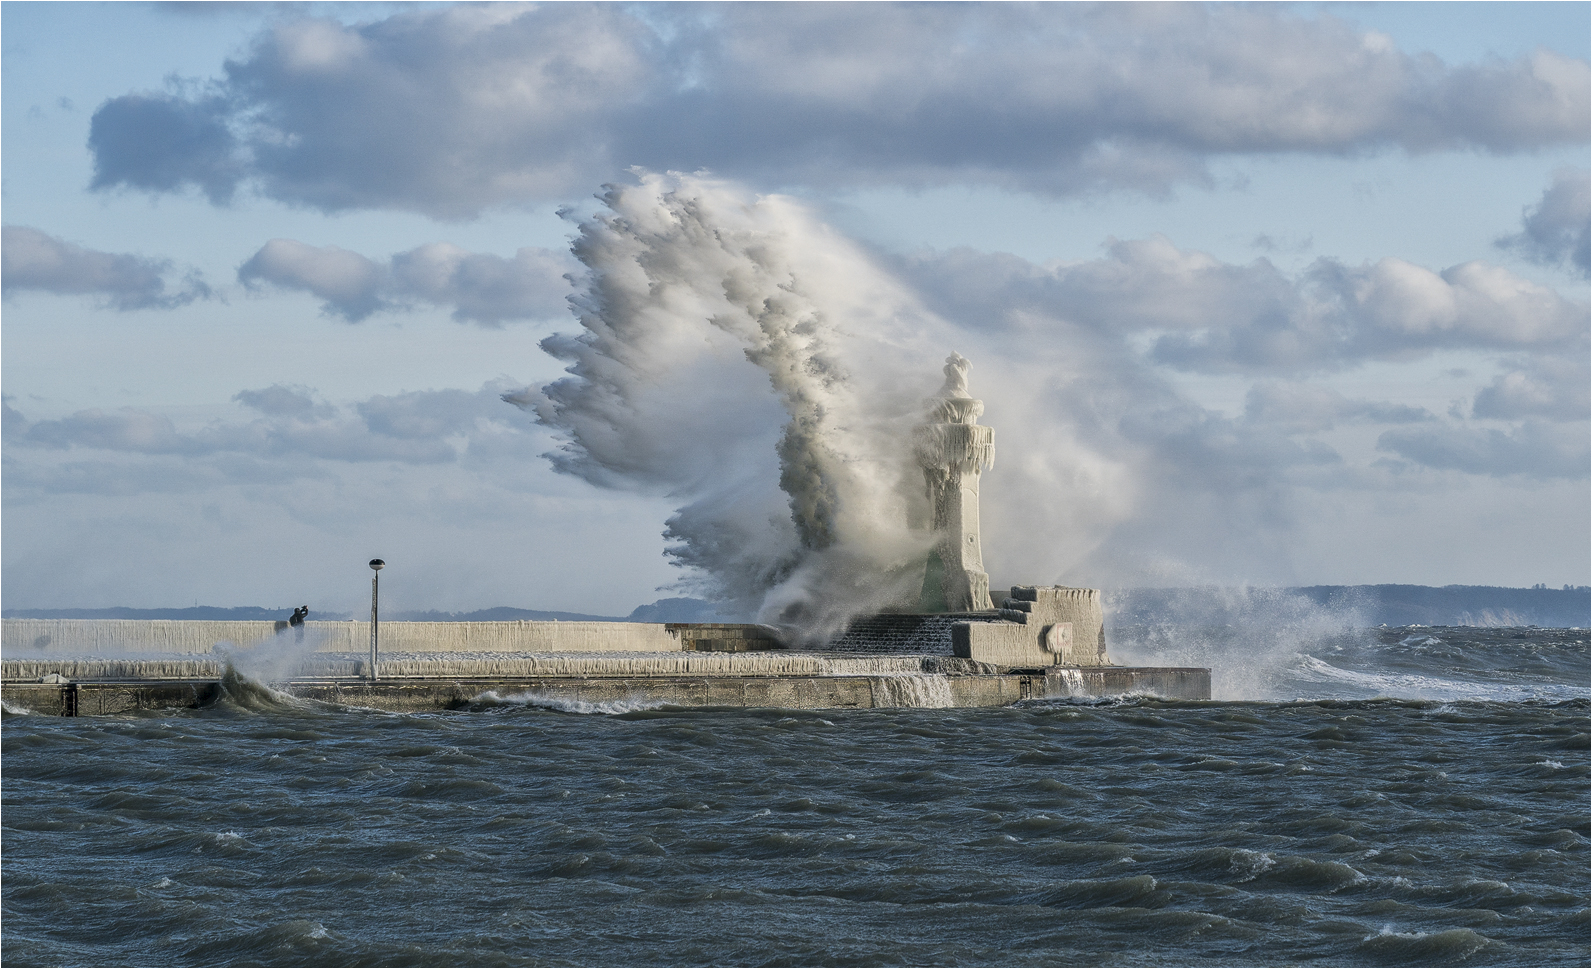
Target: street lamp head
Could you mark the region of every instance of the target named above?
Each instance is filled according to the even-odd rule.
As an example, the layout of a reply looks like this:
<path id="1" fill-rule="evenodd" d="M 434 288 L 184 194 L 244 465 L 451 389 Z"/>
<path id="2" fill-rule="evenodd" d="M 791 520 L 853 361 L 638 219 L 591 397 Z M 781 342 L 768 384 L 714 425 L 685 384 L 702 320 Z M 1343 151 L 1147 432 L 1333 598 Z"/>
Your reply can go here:
<path id="1" fill-rule="evenodd" d="M 373 570 L 378 571 L 385 567 L 385 562 L 380 559 L 372 559 L 369 563 L 369 567 Z"/>

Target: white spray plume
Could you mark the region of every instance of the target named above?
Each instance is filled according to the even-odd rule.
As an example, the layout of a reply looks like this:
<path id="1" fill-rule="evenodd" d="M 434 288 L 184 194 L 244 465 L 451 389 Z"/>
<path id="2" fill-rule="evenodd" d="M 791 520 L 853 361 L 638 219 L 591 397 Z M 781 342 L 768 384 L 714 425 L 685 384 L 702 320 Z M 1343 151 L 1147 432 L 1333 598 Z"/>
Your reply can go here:
<path id="1" fill-rule="evenodd" d="M 1139 592 L 1141 616 L 1122 615 L 1123 594 L 1107 595 L 1108 635 L 1112 660 L 1126 665 L 1211 667 L 1213 693 L 1217 700 L 1283 700 L 1320 696 L 1319 685 L 1305 682 L 1304 671 L 1345 644 L 1363 641 L 1368 634 L 1364 601 L 1353 597 L 1323 605 L 1302 594 L 1285 589 L 1242 586 L 1146 590 Z"/>
<path id="2" fill-rule="evenodd" d="M 550 458 L 558 469 L 601 485 L 667 495 L 683 502 L 667 523 L 668 555 L 693 576 L 685 582 L 737 612 L 792 627 L 805 638 L 825 637 L 852 616 L 917 593 L 928 538 L 907 528 L 913 502 L 923 502 L 921 476 L 909 457 L 910 433 L 938 379 L 951 331 L 857 249 L 788 197 L 753 196 L 709 177 L 637 172 L 638 184 L 606 188 L 605 211 L 583 221 L 572 251 L 586 268 L 571 299 L 583 332 L 544 339 L 542 349 L 570 364 L 564 380 L 505 398 L 528 409 L 565 441 Z"/>

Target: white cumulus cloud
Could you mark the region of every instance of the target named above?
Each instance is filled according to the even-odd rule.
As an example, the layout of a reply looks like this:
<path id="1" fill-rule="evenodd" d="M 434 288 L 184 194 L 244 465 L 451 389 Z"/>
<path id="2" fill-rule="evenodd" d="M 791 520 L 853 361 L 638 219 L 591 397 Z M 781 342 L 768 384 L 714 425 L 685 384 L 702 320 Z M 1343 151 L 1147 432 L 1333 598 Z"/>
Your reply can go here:
<path id="1" fill-rule="evenodd" d="M 1538 203 L 1525 211 L 1522 221 L 1523 232 L 1497 241 L 1500 247 L 1514 250 L 1533 262 L 1551 266 L 1560 266 L 1587 278 L 1592 274 L 1592 179 L 1586 170 L 1563 170 L 1558 172 Z"/>
<path id="2" fill-rule="evenodd" d="M 1178 370 L 1261 374 L 1339 371 L 1372 360 L 1404 360 L 1446 349 L 1514 350 L 1578 353 L 1588 343 L 1588 306 L 1489 263 L 1469 262 L 1439 272 L 1391 257 L 1354 267 L 1323 257 L 1293 276 L 1263 258 L 1246 265 L 1227 264 L 1201 252 L 1182 250 L 1159 235 L 1150 239 L 1112 242 L 1104 258 L 1043 267 L 1014 256 L 961 250 L 917 255 L 899 262 L 901 269 L 954 318 L 982 328 L 1007 329 L 1026 311 L 1059 318 L 1104 333 L 1151 337 L 1151 359 Z"/>
<path id="3" fill-rule="evenodd" d="M 1206 160 L 1225 154 L 1473 149 L 1506 153 L 1587 140 L 1588 65 L 1553 53 L 1451 66 L 1429 55 L 1413 56 L 1329 16 L 1304 17 L 1284 7 L 1177 5 L 723 5 L 709 8 L 502 4 L 407 11 L 355 26 L 314 18 L 289 19 L 268 29 L 200 95 L 140 92 L 109 99 L 96 110 L 90 132 L 97 186 L 163 192 L 194 186 L 221 202 L 245 184 L 273 198 L 328 210 L 392 207 L 463 219 L 492 206 L 569 198 L 638 164 L 654 170 L 712 171 L 757 183 L 825 185 L 982 183 L 1055 195 L 1119 188 L 1161 192 L 1178 182 L 1207 180 Z"/>
<path id="4" fill-rule="evenodd" d="M 378 312 L 403 310 L 417 301 L 452 308 L 454 319 L 495 327 L 507 321 L 546 318 L 567 314 L 565 299 L 571 289 L 565 275 L 573 265 L 567 254 L 531 247 L 519 249 L 513 258 L 471 252 L 445 242 L 430 243 L 393 256 L 385 264 L 336 246 L 315 247 L 292 239 L 271 239 L 238 269 L 238 281 L 250 286 L 266 283 L 282 288 L 307 292 L 323 300 L 323 311 L 356 323 Z"/>
<path id="5" fill-rule="evenodd" d="M 9 225 L 3 228 L 3 241 L 0 245 L 0 285 L 7 295 L 20 291 L 37 291 L 63 295 L 98 296 L 106 305 L 119 310 L 170 308 L 211 297 L 211 291 L 196 272 L 189 272 L 176 289 L 168 288 L 168 278 L 174 273 L 171 260 L 91 250 L 52 236 L 32 227 Z"/>

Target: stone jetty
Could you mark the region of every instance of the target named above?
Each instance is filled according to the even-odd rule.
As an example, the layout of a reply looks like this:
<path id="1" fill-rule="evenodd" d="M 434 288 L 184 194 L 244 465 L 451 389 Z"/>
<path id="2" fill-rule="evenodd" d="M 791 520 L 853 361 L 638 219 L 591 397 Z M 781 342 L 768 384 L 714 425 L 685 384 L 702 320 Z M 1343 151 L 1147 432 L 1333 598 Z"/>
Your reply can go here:
<path id="1" fill-rule="evenodd" d="M 101 715 L 204 705 L 221 698 L 228 675 L 244 677 L 296 696 L 376 709 L 413 711 L 466 708 L 483 696 L 523 695 L 589 703 L 659 703 L 690 707 L 774 707 L 805 709 L 998 706 L 1040 698 L 1142 693 L 1176 699 L 1209 699 L 1209 670 L 1117 667 L 1107 661 L 1097 592 L 1030 587 L 1002 593 L 1002 610 L 963 614 L 862 617 L 820 649 L 786 649 L 778 629 L 748 623 L 669 624 L 574 622 L 382 622 L 377 677 L 368 668 L 369 625 L 362 622 L 233 622 L 5 619 L 0 625 L 0 694 L 8 708 L 44 714 Z"/>

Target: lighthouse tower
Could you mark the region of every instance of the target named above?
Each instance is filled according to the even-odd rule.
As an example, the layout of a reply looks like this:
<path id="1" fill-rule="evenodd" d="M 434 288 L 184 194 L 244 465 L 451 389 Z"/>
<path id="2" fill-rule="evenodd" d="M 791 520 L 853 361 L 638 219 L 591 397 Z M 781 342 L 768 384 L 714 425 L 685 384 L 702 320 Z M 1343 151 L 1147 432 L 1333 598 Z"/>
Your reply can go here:
<path id="1" fill-rule="evenodd" d="M 969 397 L 967 377 L 970 361 L 955 352 L 946 360 L 944 386 L 930 402 L 928 422 L 915 429 L 914 452 L 923 470 L 932 513 L 933 547 L 927 564 L 920 602 L 922 612 L 967 612 L 993 609 L 980 546 L 979 490 L 981 471 L 992 466 L 994 453 L 993 429 L 976 423 L 985 408 L 982 401 Z"/>

